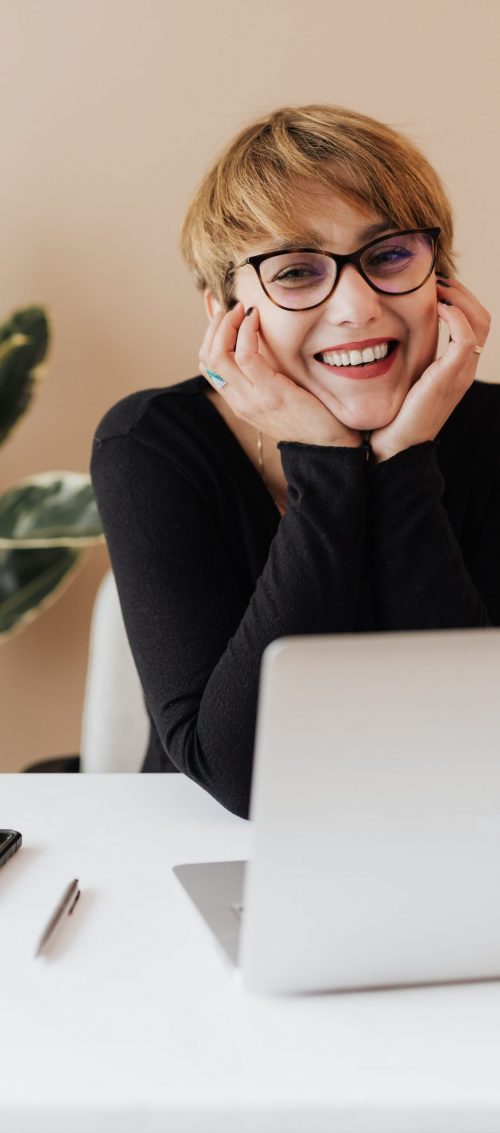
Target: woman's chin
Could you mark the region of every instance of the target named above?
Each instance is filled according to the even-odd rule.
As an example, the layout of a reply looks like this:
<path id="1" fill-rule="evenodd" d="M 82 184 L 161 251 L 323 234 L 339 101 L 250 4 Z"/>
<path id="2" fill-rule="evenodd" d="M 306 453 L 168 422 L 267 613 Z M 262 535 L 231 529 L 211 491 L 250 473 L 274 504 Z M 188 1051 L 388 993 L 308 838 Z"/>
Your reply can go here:
<path id="1" fill-rule="evenodd" d="M 346 427 L 359 431 L 382 429 L 391 423 L 399 412 L 405 399 L 406 393 L 401 393 L 394 402 L 386 399 L 378 405 L 374 403 L 370 404 L 370 398 L 365 405 L 357 404 L 349 413 L 349 407 L 344 405 L 335 414 Z"/>
<path id="2" fill-rule="evenodd" d="M 372 413 L 358 414 L 348 419 L 346 415 L 337 414 L 338 420 L 348 428 L 361 432 L 366 431 L 372 431 L 383 428 L 391 423 L 397 415 L 397 410 L 390 413 Z"/>
<path id="3" fill-rule="evenodd" d="M 399 380 L 391 386 L 384 384 L 385 388 L 374 389 L 369 379 L 342 383 L 344 386 L 341 392 L 326 389 L 313 382 L 308 388 L 345 427 L 357 431 L 364 431 L 382 429 L 391 423 L 400 411 L 408 392 L 408 384 Z M 355 387 L 352 391 L 345 388 L 347 384 Z"/>

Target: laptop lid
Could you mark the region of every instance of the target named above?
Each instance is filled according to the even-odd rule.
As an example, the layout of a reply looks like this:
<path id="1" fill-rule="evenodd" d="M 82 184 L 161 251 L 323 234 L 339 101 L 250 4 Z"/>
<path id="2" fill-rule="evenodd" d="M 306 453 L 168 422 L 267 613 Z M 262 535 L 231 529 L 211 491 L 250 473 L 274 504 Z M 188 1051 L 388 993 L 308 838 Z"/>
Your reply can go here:
<path id="1" fill-rule="evenodd" d="M 250 816 L 255 823 L 253 855 L 245 871 L 239 960 L 245 985 L 256 990 L 279 992 L 370 987 L 500 976 L 500 629 L 482 629 L 304 636 L 279 639 L 267 647 L 262 658 Z"/>

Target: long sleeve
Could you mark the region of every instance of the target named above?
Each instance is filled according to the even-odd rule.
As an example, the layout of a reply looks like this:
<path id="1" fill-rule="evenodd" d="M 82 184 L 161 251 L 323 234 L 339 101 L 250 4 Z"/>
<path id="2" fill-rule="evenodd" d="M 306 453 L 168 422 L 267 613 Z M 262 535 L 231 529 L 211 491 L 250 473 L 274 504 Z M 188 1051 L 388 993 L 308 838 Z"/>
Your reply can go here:
<path id="1" fill-rule="evenodd" d="M 363 450 L 281 442 L 279 446 L 288 487 L 288 505 L 270 544 L 268 556 L 249 601 L 242 589 L 217 513 L 193 475 L 129 432 L 121 436 L 95 436 L 91 473 L 121 602 L 126 629 L 148 706 L 165 751 L 177 768 L 200 784 L 228 809 L 244 817 L 248 816 L 260 665 L 264 648 L 276 638 L 297 634 L 353 631 L 356 620 L 365 552 L 367 466 Z"/>
<path id="2" fill-rule="evenodd" d="M 469 522 L 469 537 L 465 532 L 460 544 L 443 501 L 445 481 L 437 460 L 438 440 L 415 445 L 370 468 L 369 503 L 369 552 L 375 628 L 382 630 L 460 628 L 500 625 L 500 495 L 498 474 L 490 479 L 484 476 L 481 491 L 472 496 L 469 507 L 474 516 Z M 478 465 L 478 454 L 473 451 L 467 456 Z"/>

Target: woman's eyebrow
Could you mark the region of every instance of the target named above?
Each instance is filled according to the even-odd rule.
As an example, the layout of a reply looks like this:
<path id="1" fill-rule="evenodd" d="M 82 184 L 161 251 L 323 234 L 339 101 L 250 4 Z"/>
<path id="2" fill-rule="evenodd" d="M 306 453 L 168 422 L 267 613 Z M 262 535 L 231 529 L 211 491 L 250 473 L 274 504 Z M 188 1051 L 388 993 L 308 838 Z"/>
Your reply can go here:
<path id="1" fill-rule="evenodd" d="M 324 235 L 314 230 L 305 231 L 299 240 L 276 240 L 269 249 L 271 251 L 278 250 L 282 251 L 291 250 L 297 250 L 301 248 L 309 247 L 321 249 L 325 246 L 326 241 Z M 369 240 L 372 237 L 392 229 L 397 228 L 397 225 L 389 218 L 385 219 L 358 230 L 358 238 L 361 242 Z"/>
<path id="2" fill-rule="evenodd" d="M 364 228 L 359 231 L 359 239 L 369 239 L 370 237 L 398 227 L 390 218 L 385 218 L 381 221 Z"/>

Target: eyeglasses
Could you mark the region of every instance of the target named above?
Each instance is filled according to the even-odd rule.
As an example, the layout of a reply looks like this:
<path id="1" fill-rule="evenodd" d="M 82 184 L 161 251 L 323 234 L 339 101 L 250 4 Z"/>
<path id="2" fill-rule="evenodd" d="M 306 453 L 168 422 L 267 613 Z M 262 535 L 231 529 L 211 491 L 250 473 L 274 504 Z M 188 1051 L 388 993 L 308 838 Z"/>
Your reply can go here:
<path id="1" fill-rule="evenodd" d="M 347 256 L 309 248 L 293 248 L 250 256 L 230 270 L 228 276 L 247 264 L 254 268 L 265 293 L 275 305 L 287 310 L 307 310 L 318 306 L 329 298 L 338 283 L 343 267 L 348 263 L 352 263 L 372 289 L 383 294 L 408 294 L 422 287 L 433 270 L 436 257 L 437 241 L 441 231 L 439 226 L 399 231 L 375 239 Z"/>

